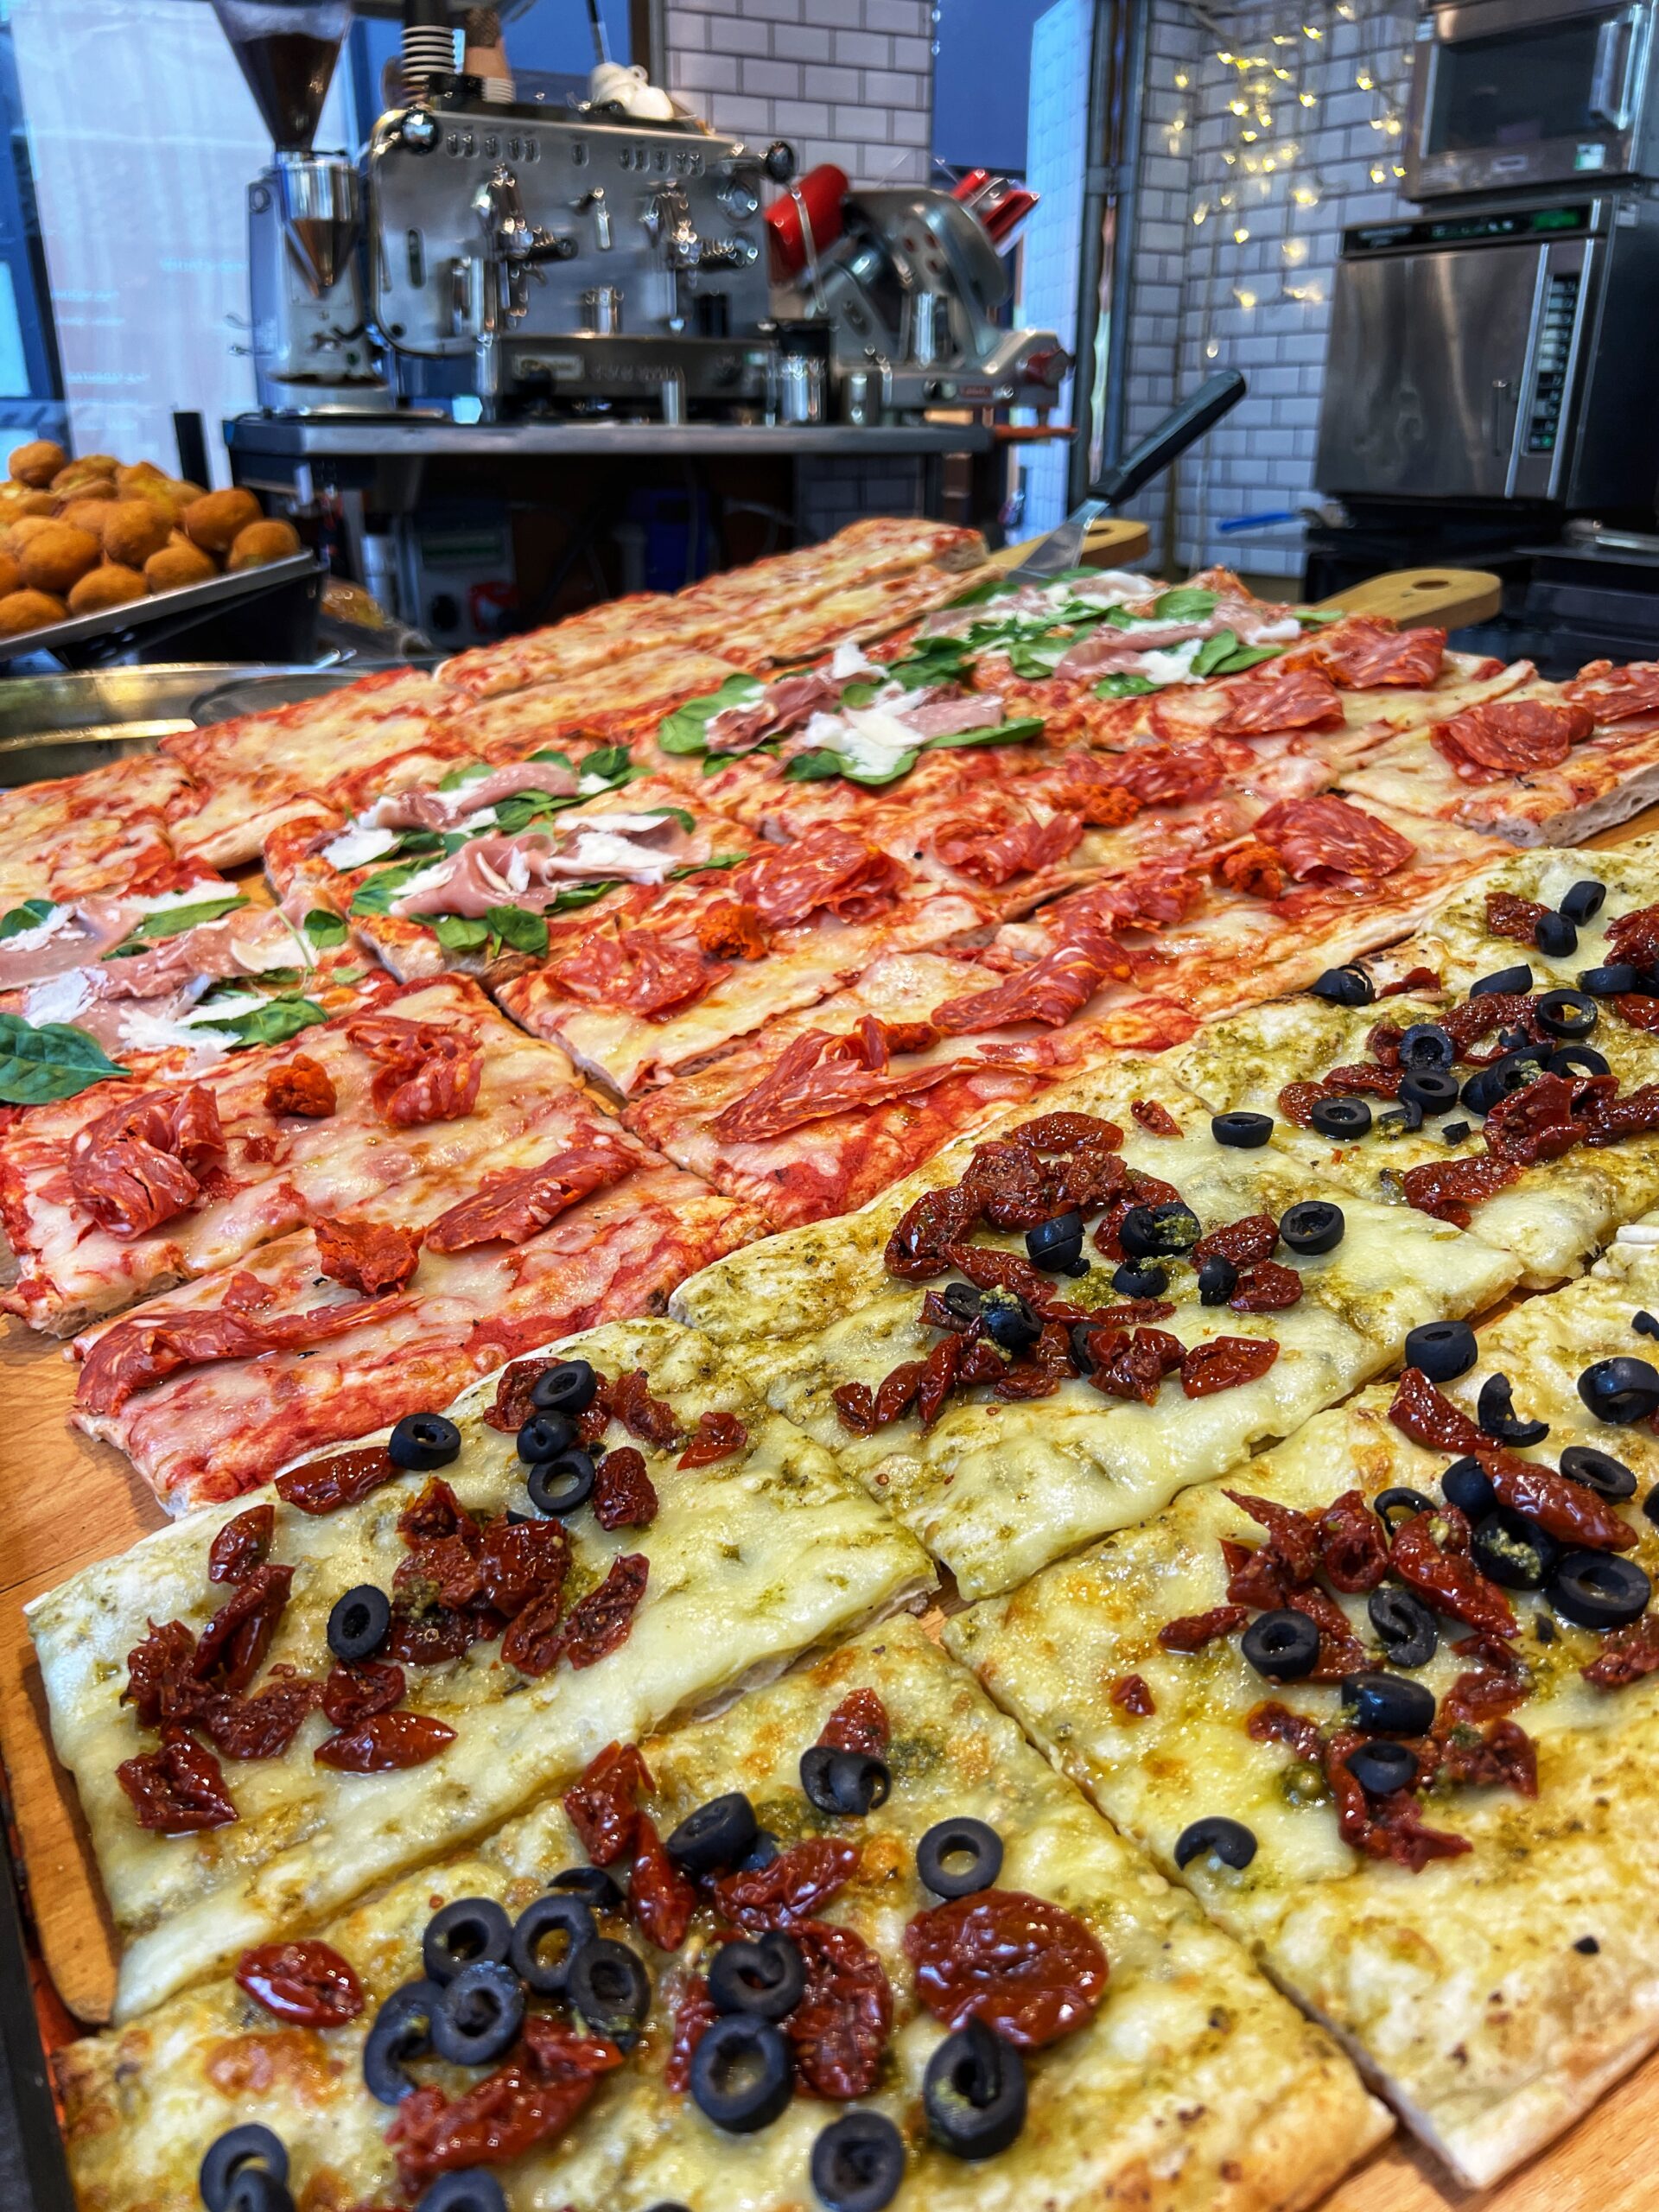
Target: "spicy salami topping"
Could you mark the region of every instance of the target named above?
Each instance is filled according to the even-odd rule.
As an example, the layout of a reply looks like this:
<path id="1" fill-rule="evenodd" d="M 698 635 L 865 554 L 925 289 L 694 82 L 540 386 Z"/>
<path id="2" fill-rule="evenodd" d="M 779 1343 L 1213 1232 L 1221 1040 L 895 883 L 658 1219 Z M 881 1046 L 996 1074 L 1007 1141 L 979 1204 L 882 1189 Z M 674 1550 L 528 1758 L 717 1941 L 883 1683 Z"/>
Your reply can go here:
<path id="1" fill-rule="evenodd" d="M 1478 781 L 1497 774 L 1519 774 L 1560 765 L 1573 746 L 1591 735 L 1595 721 L 1588 709 L 1568 700 L 1559 704 L 1541 700 L 1501 700 L 1471 707 L 1431 731 L 1431 743 L 1461 777 Z"/>

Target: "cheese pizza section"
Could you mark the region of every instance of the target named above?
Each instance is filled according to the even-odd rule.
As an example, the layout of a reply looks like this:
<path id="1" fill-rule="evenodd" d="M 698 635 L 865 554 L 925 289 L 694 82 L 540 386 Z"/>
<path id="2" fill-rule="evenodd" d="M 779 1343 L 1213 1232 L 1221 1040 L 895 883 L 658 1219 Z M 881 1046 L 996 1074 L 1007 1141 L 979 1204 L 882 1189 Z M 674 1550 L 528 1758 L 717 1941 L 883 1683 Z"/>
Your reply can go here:
<path id="1" fill-rule="evenodd" d="M 1228 1486 L 1190 1492 L 1161 1515 L 949 1624 L 945 1640 L 1052 1756 L 1307 2008 L 1335 2030 L 1408 2121 L 1467 2186 L 1487 2187 L 1565 2126 L 1659 2039 L 1659 1887 L 1643 1815 L 1659 1789 L 1659 1621 L 1649 1610 L 1659 1539 L 1645 1510 L 1659 1467 L 1649 1417 L 1659 1401 L 1630 1284 L 1599 1276 L 1523 1304 L 1480 1336 L 1443 1331 L 1415 1347 L 1427 1365 L 1320 1417 Z"/>
<path id="2" fill-rule="evenodd" d="M 29 1609 L 58 1754 L 75 1775 L 124 1951 L 117 2008 L 127 2018 L 256 1942 L 333 1912 L 367 1886 L 492 1826 L 541 1787 L 570 1776 L 613 1738 L 633 1736 L 921 1592 L 931 1580 L 923 1553 L 836 1472 L 827 1457 L 729 1376 L 702 1340 L 665 1322 L 598 1330 L 476 1387 L 446 1419 L 290 1471 L 237 1515 L 209 1510 L 77 1577 Z M 575 1460 L 520 1458 L 514 1440 L 539 1452 L 550 1430 L 525 1436 L 537 1377 L 558 1366 L 580 1414 L 551 1435 L 584 1439 Z M 335 1606 L 351 1592 L 385 1625 L 356 1659 L 343 1657 Z"/>
<path id="3" fill-rule="evenodd" d="M 710 2212 L 836 2201 L 860 2177 L 900 2212 L 1077 2212 L 1118 2199 L 1154 2212 L 1286 2212 L 1312 2203 L 1390 2124 L 1339 2053 L 1021 1740 L 971 1681 L 910 1623 L 893 1622 L 747 1697 L 719 1719 L 645 1740 L 623 1787 L 605 1789 L 601 1767 L 561 1804 L 550 1799 L 469 1852 L 399 1884 L 322 1930 L 322 1942 L 356 1985 L 360 2010 L 332 2025 L 286 2026 L 245 1993 L 257 1968 L 194 1989 L 126 2030 L 71 2047 L 59 2062 L 73 2171 L 82 2203 L 110 2212 L 188 2212 L 200 2159 L 224 2130 L 254 2119 L 283 2145 L 296 2202 L 399 2201 L 454 2164 L 495 2177 L 510 2212 L 554 2203 L 586 2212 L 677 2202 Z M 579 1893 L 549 1886 L 564 1874 L 590 1885 L 592 1941 L 637 1962 L 640 2036 L 595 2028 L 580 2009 L 589 1976 L 575 1954 L 576 1998 L 533 1994 L 521 2039 L 494 2072 L 415 2056 L 401 2061 L 404 2102 L 375 2102 L 364 2071 L 395 2095 L 373 2052 L 392 1994 L 428 1971 L 434 1915 L 466 1898 L 524 1921 Z M 987 1962 L 976 2031 L 934 1989 L 934 1934 L 966 1913 L 1020 1927 L 1007 1979 Z M 739 1929 L 760 1938 L 760 1958 L 810 1961 L 812 1987 L 797 2012 L 715 2013 L 710 1976 Z M 804 1794 L 808 1764 L 851 1729 L 887 1785 L 867 1811 L 829 1814 Z M 988 1881 L 952 1905 L 926 1881 L 941 1825 L 967 1822 L 996 1847 Z M 774 1871 L 730 1873 L 718 1854 L 690 1881 L 674 1858 L 692 1815 L 745 1836 L 766 1830 Z M 785 2067 L 782 2108 L 740 2113 L 717 2085 L 709 2034 Z M 990 2122 L 964 2097 L 953 2106 L 939 2079 L 970 2043 L 1012 2087 Z M 538 2050 L 575 2091 L 539 2119 L 508 2090 L 531 2079 Z M 668 1868 L 674 1918 L 651 1910 L 641 1850 Z M 588 1856 L 633 1860 L 631 1914 Z M 465 2119 L 488 2101 L 505 2120 L 494 2141 L 465 2148 Z M 784 1899 L 811 1862 L 817 1895 L 778 1910 L 746 1901 L 763 1887 Z M 835 2149 L 852 2133 L 874 2164 L 837 2169 Z M 598 1802 L 614 1808 L 602 1834 L 591 1816 Z"/>

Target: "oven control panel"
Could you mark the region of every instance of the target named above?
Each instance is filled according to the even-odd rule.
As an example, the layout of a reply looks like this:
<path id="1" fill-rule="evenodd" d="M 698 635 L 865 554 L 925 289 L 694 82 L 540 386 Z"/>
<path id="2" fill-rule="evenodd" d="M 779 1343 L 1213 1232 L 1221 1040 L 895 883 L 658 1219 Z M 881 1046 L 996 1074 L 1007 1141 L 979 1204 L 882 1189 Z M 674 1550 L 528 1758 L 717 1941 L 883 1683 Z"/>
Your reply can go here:
<path id="1" fill-rule="evenodd" d="M 1549 273 L 1535 346 L 1532 401 L 1526 434 L 1526 452 L 1535 454 L 1551 454 L 1557 442 L 1571 360 L 1582 274 L 1577 270 L 1561 270 Z"/>

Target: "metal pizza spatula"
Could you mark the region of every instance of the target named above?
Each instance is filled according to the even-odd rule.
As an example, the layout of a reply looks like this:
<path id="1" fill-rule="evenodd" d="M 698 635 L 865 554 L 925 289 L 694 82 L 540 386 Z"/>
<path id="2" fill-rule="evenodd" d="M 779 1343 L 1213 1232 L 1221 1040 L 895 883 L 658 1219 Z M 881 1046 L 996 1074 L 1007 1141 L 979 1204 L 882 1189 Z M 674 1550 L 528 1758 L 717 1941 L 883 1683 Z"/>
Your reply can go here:
<path id="1" fill-rule="evenodd" d="M 1090 527 L 1103 515 L 1122 505 L 1166 468 L 1235 406 L 1246 394 L 1246 379 L 1236 371 L 1225 371 L 1208 378 L 1113 469 L 1103 475 L 1090 488 L 1090 495 L 1007 575 L 1009 584 L 1045 582 L 1077 567 Z"/>

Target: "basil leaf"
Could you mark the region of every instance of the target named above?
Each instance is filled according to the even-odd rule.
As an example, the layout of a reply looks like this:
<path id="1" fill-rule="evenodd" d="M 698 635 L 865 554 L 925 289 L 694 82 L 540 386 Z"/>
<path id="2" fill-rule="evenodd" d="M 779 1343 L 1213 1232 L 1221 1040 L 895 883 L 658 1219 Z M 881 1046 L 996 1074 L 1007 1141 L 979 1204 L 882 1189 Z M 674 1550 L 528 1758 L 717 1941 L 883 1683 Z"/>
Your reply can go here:
<path id="1" fill-rule="evenodd" d="M 950 749 L 1011 744 L 1027 741 L 1042 733 L 1045 724 L 1043 719 L 1028 717 L 1016 719 L 980 729 L 939 737 L 931 741 L 929 749 Z"/>
<path id="2" fill-rule="evenodd" d="M 1213 673 L 1224 676 L 1242 672 L 1263 662 L 1278 658 L 1282 649 L 1278 647 L 1255 648 L 1241 646 L 1216 665 Z"/>
<path id="3" fill-rule="evenodd" d="M 577 772 L 575 765 L 568 754 L 556 748 L 543 748 L 528 756 L 531 762 L 558 765 L 573 772 Z M 626 747 L 614 747 L 607 750 L 621 752 L 626 759 Z M 584 762 L 582 772 L 586 772 L 588 763 Z M 599 756 L 589 756 L 590 760 Z"/>
<path id="4" fill-rule="evenodd" d="M 349 934 L 346 919 L 329 910 L 314 908 L 306 914 L 302 926 L 305 936 L 315 948 L 321 950 L 333 949 L 345 943 Z"/>
<path id="5" fill-rule="evenodd" d="M 1306 629 L 1326 626 L 1346 619 L 1344 609 L 1325 610 L 1310 607 L 1302 607 L 1296 610 L 1297 618 L 1302 628 Z"/>
<path id="6" fill-rule="evenodd" d="M 1154 693 L 1160 688 L 1143 675 L 1130 673 L 1119 673 L 1107 676 L 1093 687 L 1094 696 L 1103 700 L 1144 696 Z"/>
<path id="7" fill-rule="evenodd" d="M 625 744 L 597 749 L 583 760 L 576 772 L 582 779 L 596 779 L 613 784 L 621 779 L 632 766 L 631 753 Z M 562 754 L 550 752 L 531 755 L 532 760 L 562 760 L 566 766 L 572 765 Z"/>
<path id="8" fill-rule="evenodd" d="M 410 881 L 425 871 L 429 862 L 423 857 L 379 868 L 356 890 L 349 911 L 353 915 L 389 915 L 391 905 Z"/>
<path id="9" fill-rule="evenodd" d="M 831 749 L 820 748 L 798 753 L 792 756 L 784 768 L 784 779 L 792 781 L 829 780 L 842 774 L 842 756 Z"/>
<path id="10" fill-rule="evenodd" d="M 441 914 L 429 918 L 429 926 L 444 950 L 453 953 L 470 952 L 482 948 L 488 941 L 491 932 L 487 923 L 477 918 Z"/>
<path id="11" fill-rule="evenodd" d="M 440 792 L 448 792 L 461 788 L 467 783 L 482 779 L 491 772 L 490 764 L 484 762 L 465 762 L 448 772 L 440 780 L 436 787 Z"/>
<path id="12" fill-rule="evenodd" d="M 693 754 L 707 751 L 707 727 L 715 715 L 728 708 L 753 706 L 762 698 L 765 688 L 757 679 L 746 676 L 734 676 L 727 679 L 715 693 L 690 700 L 665 717 L 658 726 L 658 741 L 663 751 L 674 755 Z"/>
<path id="13" fill-rule="evenodd" d="M 520 834 L 535 819 L 561 811 L 578 803 L 575 795 L 556 798 L 543 791 L 528 790 L 497 803 L 493 832 L 511 836 Z M 492 834 L 488 826 L 479 834 Z"/>
<path id="14" fill-rule="evenodd" d="M 325 1022 L 328 1017 L 322 1007 L 304 996 L 284 995 L 270 1000 L 265 1006 L 220 1022 L 211 1022 L 202 1025 L 234 1034 L 244 1046 L 281 1044 L 308 1027 Z"/>
<path id="15" fill-rule="evenodd" d="M 1052 675 L 1059 662 L 1076 640 L 1072 636 L 1044 639 L 1038 643 L 1015 643 L 1008 649 L 1010 666 L 1016 676 L 1027 680 L 1043 680 Z"/>
<path id="16" fill-rule="evenodd" d="M 54 910 L 54 901 L 33 897 L 24 900 L 21 905 L 8 911 L 0 918 L 0 941 L 41 925 L 49 918 Z"/>
<path id="17" fill-rule="evenodd" d="M 546 912 L 563 912 L 587 906 L 619 887 L 620 879 L 606 879 L 591 883 L 574 885 L 561 890 Z"/>
<path id="18" fill-rule="evenodd" d="M 1196 677 L 1205 677 L 1217 671 L 1230 654 L 1240 649 L 1237 636 L 1231 629 L 1222 629 L 1202 642 L 1192 664 L 1191 673 Z"/>
<path id="19" fill-rule="evenodd" d="M 45 1024 L 35 1029 L 18 1014 L 0 1013 L 0 1103 L 20 1105 L 43 1103 L 72 1096 L 102 1080 L 127 1071 L 108 1058 L 93 1037 L 67 1024 Z"/>
<path id="20" fill-rule="evenodd" d="M 1005 575 L 998 575 L 973 586 L 946 603 L 950 609 L 984 604 L 988 601 L 1015 588 Z"/>
<path id="21" fill-rule="evenodd" d="M 1163 593 L 1153 601 L 1152 614 L 1159 620 L 1181 621 L 1205 619 L 1213 613 L 1217 601 L 1217 594 L 1211 591 L 1191 588 L 1178 588 Z"/>
<path id="22" fill-rule="evenodd" d="M 855 681 L 848 684 L 840 694 L 839 705 L 843 709 L 861 709 L 868 706 L 874 701 L 880 686 L 868 681 Z"/>
<path id="23" fill-rule="evenodd" d="M 752 855 L 746 853 L 731 853 L 714 855 L 705 861 L 686 864 L 670 871 L 668 880 L 680 880 L 705 872 L 727 871 L 739 867 Z"/>
<path id="24" fill-rule="evenodd" d="M 149 944 L 175 936 L 194 927 L 217 919 L 250 903 L 245 896 L 234 892 L 188 905 L 156 912 L 143 917 L 119 945 L 105 956 L 107 959 L 132 956 Z"/>
<path id="25" fill-rule="evenodd" d="M 544 916 L 512 906 L 503 906 L 488 908 L 484 918 L 493 934 L 513 950 L 544 957 L 549 948 L 549 933 Z"/>

